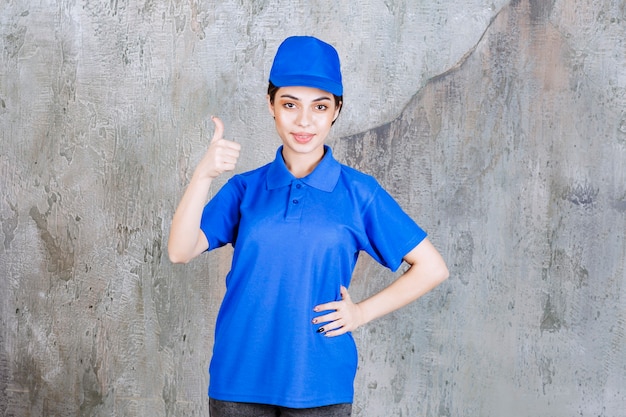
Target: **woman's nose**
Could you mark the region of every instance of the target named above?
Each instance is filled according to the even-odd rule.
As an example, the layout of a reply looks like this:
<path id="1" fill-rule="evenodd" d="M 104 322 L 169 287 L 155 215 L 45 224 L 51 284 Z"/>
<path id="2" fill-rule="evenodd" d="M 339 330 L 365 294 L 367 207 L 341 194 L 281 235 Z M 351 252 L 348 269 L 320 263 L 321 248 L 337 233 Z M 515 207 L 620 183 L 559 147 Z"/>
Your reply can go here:
<path id="1" fill-rule="evenodd" d="M 299 112 L 298 116 L 297 123 L 300 126 L 304 127 L 309 126 L 311 122 L 310 119 L 310 113 L 307 109 L 303 109 Z"/>

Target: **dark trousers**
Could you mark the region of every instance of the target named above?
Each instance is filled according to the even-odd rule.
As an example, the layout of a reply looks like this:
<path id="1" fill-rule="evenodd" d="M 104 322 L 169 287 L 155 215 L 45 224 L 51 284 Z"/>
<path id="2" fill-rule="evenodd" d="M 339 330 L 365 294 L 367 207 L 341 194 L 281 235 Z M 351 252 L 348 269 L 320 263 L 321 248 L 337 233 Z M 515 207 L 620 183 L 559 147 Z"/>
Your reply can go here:
<path id="1" fill-rule="evenodd" d="M 231 402 L 215 400 L 210 397 L 209 402 L 210 417 L 351 417 L 352 404 L 341 404 L 311 408 L 289 408 L 277 406 L 261 404 Z"/>

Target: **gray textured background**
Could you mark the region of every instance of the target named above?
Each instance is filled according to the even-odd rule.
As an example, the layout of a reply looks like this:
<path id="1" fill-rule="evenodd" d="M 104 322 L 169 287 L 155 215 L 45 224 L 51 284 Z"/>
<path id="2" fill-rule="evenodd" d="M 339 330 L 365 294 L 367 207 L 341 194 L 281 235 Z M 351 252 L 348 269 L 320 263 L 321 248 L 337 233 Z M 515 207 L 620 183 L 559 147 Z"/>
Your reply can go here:
<path id="1" fill-rule="evenodd" d="M 172 266 L 164 254 L 171 217 L 183 189 L 212 134 L 211 113 L 224 118 L 227 137 L 243 143 L 240 172 L 270 161 L 279 143 L 265 105 L 266 78 L 274 51 L 285 35 L 313 34 L 335 44 L 343 60 L 346 104 L 330 142 L 340 160 L 376 176 L 429 233 L 449 264 L 452 278 L 419 302 L 355 331 L 360 351 L 360 369 L 356 382 L 355 416 L 626 417 L 626 4 L 624 0 L 427 0 L 340 2 L 125 0 L 0 1 L 0 416 L 207 416 L 206 391 L 214 320 L 231 254 L 227 247 L 184 266 Z M 358 265 L 351 293 L 358 299 L 385 286 L 395 277 L 365 256 Z"/>

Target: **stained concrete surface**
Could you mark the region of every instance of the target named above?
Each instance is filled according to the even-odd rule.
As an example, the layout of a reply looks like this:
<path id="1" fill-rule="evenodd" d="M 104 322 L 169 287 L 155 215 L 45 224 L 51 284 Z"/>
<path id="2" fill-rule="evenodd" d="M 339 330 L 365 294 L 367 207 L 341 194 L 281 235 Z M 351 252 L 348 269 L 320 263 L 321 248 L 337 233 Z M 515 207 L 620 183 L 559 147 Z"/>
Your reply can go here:
<path id="1" fill-rule="evenodd" d="M 48 2 L 4 1 L 0 12 L 0 221 L 0 416 L 207 416 L 206 390 L 214 321 L 230 259 L 230 248 L 221 249 L 186 266 L 172 266 L 164 255 L 171 216 L 184 187 L 212 132 L 209 114 L 220 114 L 226 122 L 226 135 L 243 143 L 240 172 L 270 161 L 278 143 L 262 96 L 272 55 L 281 39 L 292 34 L 313 33 L 335 44 L 343 57 L 347 102 L 330 142 L 340 160 L 376 176 L 429 233 L 449 264 L 452 278 L 419 302 L 355 331 L 361 359 L 356 383 L 355 416 L 626 416 L 626 271 L 626 3 L 618 0 L 414 1 L 318 2 L 150 2 L 88 0 Z M 351 291 L 357 300 L 385 286 L 394 276 L 365 257 L 358 265 Z"/>

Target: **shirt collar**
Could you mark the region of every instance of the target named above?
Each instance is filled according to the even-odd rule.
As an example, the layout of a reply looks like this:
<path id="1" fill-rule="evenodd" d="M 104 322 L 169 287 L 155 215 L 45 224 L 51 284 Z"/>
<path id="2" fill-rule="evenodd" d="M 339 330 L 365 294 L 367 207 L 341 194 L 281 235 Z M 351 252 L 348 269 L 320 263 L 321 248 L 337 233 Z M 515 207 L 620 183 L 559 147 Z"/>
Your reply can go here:
<path id="1" fill-rule="evenodd" d="M 339 162 L 334 159 L 331 148 L 324 144 L 324 155 L 322 159 L 312 172 L 304 178 L 298 179 L 307 185 L 329 193 L 333 190 L 338 181 L 341 169 Z M 291 184 L 296 178 L 287 168 L 283 159 L 282 154 L 283 145 L 277 149 L 275 160 L 270 165 L 267 177 L 267 187 L 271 190 Z"/>

